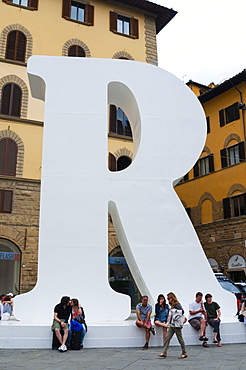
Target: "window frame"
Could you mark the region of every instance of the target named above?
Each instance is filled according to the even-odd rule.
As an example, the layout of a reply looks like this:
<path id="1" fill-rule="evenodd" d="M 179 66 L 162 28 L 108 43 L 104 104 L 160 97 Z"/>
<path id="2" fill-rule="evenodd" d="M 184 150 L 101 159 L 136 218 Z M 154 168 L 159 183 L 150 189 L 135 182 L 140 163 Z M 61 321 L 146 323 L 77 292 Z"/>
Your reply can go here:
<path id="1" fill-rule="evenodd" d="M 0 189 L 0 213 L 12 213 L 13 193 L 13 191 L 12 190 Z M 10 195 L 10 199 L 7 199 L 6 201 L 7 194 Z M 7 208 L 5 202 L 8 202 L 8 206 Z"/>
<path id="2" fill-rule="evenodd" d="M 66 19 L 67 20 L 77 23 L 89 26 L 94 26 L 94 6 L 83 1 L 63 0 L 62 11 L 62 17 Z M 72 2 L 80 4 L 85 6 L 85 20 L 84 22 L 77 20 L 71 18 L 71 12 Z"/>
<path id="3" fill-rule="evenodd" d="M 14 2 L 11 0 L 1 0 L 4 2 L 8 5 L 14 6 L 25 9 L 30 10 L 38 10 L 39 0 L 28 0 L 28 6 L 12 3 Z"/>
<path id="4" fill-rule="evenodd" d="M 128 118 L 124 112 L 121 108 L 114 105 L 110 105 L 110 109 L 109 114 L 110 114 L 109 121 L 109 133 L 112 134 L 113 134 L 126 137 L 128 138 L 132 138 L 132 132 L 130 122 Z M 119 125 L 118 112 L 121 111 L 123 120 L 122 121 L 124 124 L 124 120 L 126 123 L 126 119 L 129 123 L 129 126 L 130 130 L 128 131 L 125 129 L 129 127 L 123 124 L 122 123 L 122 132 L 119 128 Z M 129 132 L 130 134 L 130 135 L 128 134 Z"/>
<path id="5" fill-rule="evenodd" d="M 11 117 L 21 117 L 22 97 L 23 93 L 21 87 L 17 84 L 13 82 L 9 82 L 11 83 L 6 83 L 6 84 L 2 86 L 1 95 L 0 109 L 0 113 L 1 115 L 5 115 Z M 13 95 L 19 90 L 20 94 L 20 96 L 18 104 L 18 114 L 16 115 L 13 114 L 14 105 L 16 104 L 16 100 L 18 97 Z M 10 84 L 10 96 L 8 101 L 6 103 L 6 99 L 7 99 L 4 95 L 5 91 L 4 91 Z M 3 110 L 3 105 L 6 104 L 7 104 L 8 108 L 8 113 L 4 113 Z"/>
<path id="6" fill-rule="evenodd" d="M 222 169 L 236 165 L 245 161 L 245 144 L 243 140 L 242 142 L 238 143 L 222 149 L 223 150 L 220 150 L 221 161 L 221 165 Z M 235 163 L 230 163 L 230 151 L 235 150 L 236 146 L 238 149 L 239 157 L 239 161 Z"/>
<path id="7" fill-rule="evenodd" d="M 226 198 L 223 199 L 223 207 L 224 219 L 231 218 L 239 217 L 244 216 L 246 215 L 246 193 L 241 193 L 243 194 L 237 194 L 233 196 Z M 237 201 L 238 205 L 239 205 L 238 210 L 239 210 L 238 214 L 235 214 L 235 201 Z M 244 213 L 241 213 L 240 200 L 243 204 Z"/>
<path id="8" fill-rule="evenodd" d="M 240 114 L 239 109 L 238 102 L 235 102 L 235 103 L 219 111 L 219 117 L 220 127 L 222 127 L 236 120 L 240 119 Z"/>
<path id="9" fill-rule="evenodd" d="M 85 51 L 80 45 L 74 44 L 75 45 L 71 45 L 68 49 L 68 51 L 67 56 L 72 57 L 86 57 L 86 53 Z M 71 48 L 74 48 L 75 46 L 75 54 L 77 55 L 69 55 L 69 54 L 71 50 Z M 83 55 L 78 55 L 79 53 L 79 49 L 81 49 L 82 50 L 84 55 L 82 56 Z"/>
<path id="10" fill-rule="evenodd" d="M 139 37 L 139 28 L 138 19 L 133 17 L 134 16 L 129 16 L 119 13 L 116 11 L 110 11 L 110 15 L 109 19 L 110 23 L 110 31 L 119 35 L 120 35 L 134 39 L 138 39 Z M 119 16 L 120 18 L 129 19 L 129 26 L 130 24 L 129 30 L 129 34 L 126 34 L 122 32 L 119 32 L 118 27 L 118 20 Z"/>
<path id="11" fill-rule="evenodd" d="M 2 138 L 0 141 L 5 143 L 5 146 L 1 154 L 1 150 L 0 152 L 0 156 L 2 155 L 2 158 L 0 157 L 0 160 L 2 160 L 2 163 L 0 163 L 2 166 L 2 170 L 0 167 L 0 175 L 8 176 L 12 176 L 15 177 L 16 175 L 17 163 L 18 147 L 16 142 L 10 138 Z M 14 146 L 15 151 L 16 152 L 12 153 L 9 151 L 10 142 L 15 145 Z M 9 172 L 9 168 L 13 170 Z M 1 145 L 0 148 L 1 149 Z"/>
<path id="12" fill-rule="evenodd" d="M 7 38 L 5 54 L 5 59 L 17 62 L 24 63 L 25 63 L 26 59 L 26 55 L 27 39 L 26 35 L 21 31 L 17 30 L 13 30 L 8 33 Z M 14 57 L 13 58 L 9 58 L 8 55 L 11 51 L 11 43 L 10 38 L 11 34 L 15 34 L 15 38 L 13 50 Z M 23 47 L 21 51 L 20 49 L 20 36 L 23 35 L 24 37 L 24 49 Z M 22 52 L 23 56 L 23 59 L 18 59 L 18 53 L 19 53 Z"/>
<path id="13" fill-rule="evenodd" d="M 214 156 L 213 154 L 209 154 L 209 155 L 203 157 L 198 160 L 194 166 L 193 169 L 194 174 L 194 178 L 196 178 L 204 176 L 210 174 L 214 172 Z M 203 167 L 205 168 L 206 168 L 207 166 L 208 170 L 207 172 L 202 171 Z M 204 167 L 203 163 L 205 163 L 205 167 Z"/>

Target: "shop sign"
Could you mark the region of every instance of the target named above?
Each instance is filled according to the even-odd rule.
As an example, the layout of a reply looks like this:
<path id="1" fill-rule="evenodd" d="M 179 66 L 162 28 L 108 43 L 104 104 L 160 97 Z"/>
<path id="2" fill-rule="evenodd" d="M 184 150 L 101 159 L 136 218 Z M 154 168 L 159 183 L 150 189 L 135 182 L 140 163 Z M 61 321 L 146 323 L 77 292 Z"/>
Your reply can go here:
<path id="1" fill-rule="evenodd" d="M 6 252 L 1 252 L 0 250 L 0 260 L 20 260 L 20 253 Z"/>
<path id="2" fill-rule="evenodd" d="M 126 264 L 126 259 L 123 257 L 108 257 L 108 263 L 111 264 Z"/>
<path id="3" fill-rule="evenodd" d="M 212 258 L 208 258 L 208 260 L 212 269 L 214 270 L 218 270 L 218 264 L 216 260 Z"/>
<path id="4" fill-rule="evenodd" d="M 228 263 L 228 267 L 229 269 L 238 268 L 244 268 L 246 267 L 245 260 L 242 256 L 238 255 L 235 255 L 231 257 Z"/>

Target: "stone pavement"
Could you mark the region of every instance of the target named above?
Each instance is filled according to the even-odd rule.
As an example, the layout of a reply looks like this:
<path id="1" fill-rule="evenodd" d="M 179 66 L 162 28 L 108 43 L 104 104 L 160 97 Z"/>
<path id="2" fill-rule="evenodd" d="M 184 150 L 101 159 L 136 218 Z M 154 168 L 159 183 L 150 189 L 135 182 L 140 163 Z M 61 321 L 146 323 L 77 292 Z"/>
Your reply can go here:
<path id="1" fill-rule="evenodd" d="M 49 349 L 29 350 L 20 349 L 16 350 L 4 349 L 0 349 L 0 369 L 14 370 L 19 369 L 31 370 L 52 369 L 56 370 L 71 369 L 87 369 L 91 370 L 112 369 L 142 370 L 163 369 L 222 369 L 220 370 L 246 369 L 246 344 L 226 344 L 219 348 L 215 345 L 211 345 L 208 349 L 201 346 L 187 346 L 188 358 L 183 360 L 176 358 L 181 354 L 180 347 L 169 347 L 168 356 L 166 359 L 156 357 L 160 352 L 160 348 L 152 347 L 144 351 L 138 348 L 83 349 L 80 351 L 70 351 L 63 353 Z"/>

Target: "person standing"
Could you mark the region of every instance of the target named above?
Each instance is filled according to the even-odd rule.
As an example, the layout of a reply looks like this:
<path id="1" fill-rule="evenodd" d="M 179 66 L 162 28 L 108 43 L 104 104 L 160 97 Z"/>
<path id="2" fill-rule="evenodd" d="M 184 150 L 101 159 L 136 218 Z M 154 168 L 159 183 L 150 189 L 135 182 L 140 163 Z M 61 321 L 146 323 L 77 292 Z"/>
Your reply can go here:
<path id="1" fill-rule="evenodd" d="M 205 300 L 206 300 L 204 304 L 207 314 L 207 320 L 209 324 L 210 325 L 214 328 L 213 332 L 214 334 L 213 343 L 217 343 L 217 346 L 220 347 L 222 346 L 221 342 L 220 331 L 220 322 L 221 312 L 220 307 L 218 303 L 212 301 L 212 295 L 209 293 L 205 295 Z"/>
<path id="2" fill-rule="evenodd" d="M 162 353 L 157 355 L 160 357 L 166 358 L 167 356 L 167 351 L 169 347 L 170 341 L 174 334 L 176 334 L 178 340 L 181 346 L 182 352 L 182 354 L 177 358 L 181 359 L 186 358 L 188 357 L 186 349 L 184 340 L 182 334 L 182 330 L 184 322 L 184 311 L 181 305 L 176 296 L 173 292 L 169 292 L 167 296 L 168 301 L 171 308 L 169 312 L 168 322 L 167 320 L 168 329 L 165 343 L 163 349 Z"/>
<path id="3" fill-rule="evenodd" d="M 167 303 L 163 294 L 160 294 L 157 299 L 157 303 L 155 305 L 155 319 L 154 323 L 155 325 L 163 328 L 163 345 L 164 345 L 166 337 L 167 331 L 167 321 L 169 313 L 169 307 Z"/>
<path id="4" fill-rule="evenodd" d="M 141 303 L 137 304 L 136 309 L 137 320 L 136 320 L 135 324 L 140 328 L 144 328 L 145 330 L 146 342 L 144 346 L 142 348 L 143 350 L 148 349 L 149 341 L 150 337 L 150 333 L 151 331 L 154 336 L 155 334 L 155 330 L 152 326 L 150 318 L 152 311 L 152 307 L 148 302 L 148 296 L 144 295 L 141 299 Z"/>

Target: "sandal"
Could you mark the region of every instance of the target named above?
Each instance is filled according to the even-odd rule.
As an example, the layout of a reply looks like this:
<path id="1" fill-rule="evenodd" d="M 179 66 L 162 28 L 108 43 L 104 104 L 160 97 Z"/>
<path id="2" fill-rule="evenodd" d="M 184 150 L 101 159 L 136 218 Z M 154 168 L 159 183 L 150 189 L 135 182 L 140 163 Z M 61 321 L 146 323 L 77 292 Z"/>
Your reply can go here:
<path id="1" fill-rule="evenodd" d="M 210 346 L 205 342 L 203 342 L 203 347 L 208 348 Z"/>
<path id="2" fill-rule="evenodd" d="M 217 344 L 218 347 L 222 347 L 222 344 Z"/>
<path id="3" fill-rule="evenodd" d="M 186 358 L 189 356 L 186 354 L 183 354 L 177 358 L 181 359 Z"/>
<path id="4" fill-rule="evenodd" d="M 218 343 L 218 341 L 217 340 L 213 340 L 213 343 Z"/>

